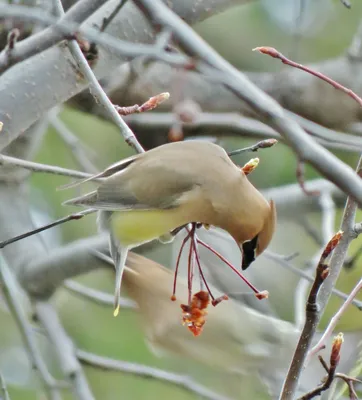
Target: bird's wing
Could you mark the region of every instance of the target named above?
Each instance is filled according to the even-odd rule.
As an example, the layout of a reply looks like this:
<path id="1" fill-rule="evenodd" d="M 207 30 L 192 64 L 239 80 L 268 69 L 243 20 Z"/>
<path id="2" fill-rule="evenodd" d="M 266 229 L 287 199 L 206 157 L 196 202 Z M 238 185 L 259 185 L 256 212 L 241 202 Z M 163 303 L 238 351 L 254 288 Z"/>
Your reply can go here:
<path id="1" fill-rule="evenodd" d="M 139 153 L 135 155 L 131 156 L 111 165 L 101 172 L 93 175 L 87 178 L 69 183 L 58 187 L 58 190 L 62 190 L 71 188 L 76 187 L 86 182 L 103 179 L 123 170 L 137 159 L 140 155 Z"/>
<path id="2" fill-rule="evenodd" d="M 144 210 L 157 209 L 166 209 L 178 206 L 182 197 L 198 185 L 197 176 L 174 167 L 161 162 L 157 159 L 147 160 L 138 160 L 141 162 L 130 163 L 128 167 L 106 178 L 100 185 L 97 190 L 93 192 L 68 201 L 65 204 L 89 206 L 99 209 L 114 211 L 124 211 L 132 209 Z"/>

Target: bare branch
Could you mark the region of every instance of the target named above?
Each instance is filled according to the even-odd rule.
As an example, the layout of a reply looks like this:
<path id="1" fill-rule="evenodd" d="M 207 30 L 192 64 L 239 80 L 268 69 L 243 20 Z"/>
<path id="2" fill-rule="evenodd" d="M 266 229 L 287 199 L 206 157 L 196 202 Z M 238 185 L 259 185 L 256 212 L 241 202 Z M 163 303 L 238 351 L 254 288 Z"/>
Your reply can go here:
<path id="1" fill-rule="evenodd" d="M 65 101 L 85 88 L 86 81 L 80 79 L 73 64 L 69 59 L 68 51 L 64 51 L 64 46 L 54 46 L 43 54 L 32 57 L 31 62 L 21 63 L 6 71 L 6 78 L 0 86 L 0 92 L 5 95 L 0 97 L 0 119 L 4 124 L 4 129 L 0 138 L 0 150 L 7 145 L 44 113 L 58 104 Z M 112 20 L 107 29 L 108 34 L 100 32 L 92 26 L 101 26 L 104 17 L 110 14 L 119 3 L 119 0 L 109 0 L 102 8 L 92 15 L 78 31 L 83 36 L 91 42 L 100 44 L 99 58 L 94 68 L 97 77 L 101 78 L 106 76 L 129 57 L 133 58 L 142 55 L 148 55 L 157 58 L 159 54 L 164 61 L 172 63 L 176 60 L 175 65 L 185 65 L 184 60 L 189 58 L 179 54 L 165 51 L 161 52 L 156 46 L 140 43 L 151 43 L 154 37 L 153 33 L 146 21 L 136 8 L 132 2 L 127 2 L 121 12 Z M 242 4 L 245 0 L 220 0 L 213 3 L 212 8 L 204 2 L 196 3 L 192 0 L 177 1 L 171 0 L 168 4 L 186 21 L 191 24 L 211 16 L 235 4 Z M 39 10 L 28 9 L 23 6 L 10 6 L 1 4 L 0 13 L 3 17 L 11 17 L 17 14 L 19 19 L 39 17 Z M 27 113 L 18 113 L 15 118 L 14 110 L 24 110 L 26 108 Z M 132 19 L 132 30 L 127 29 L 127 23 Z M 51 18 L 50 23 L 58 22 L 55 18 Z M 26 76 L 33 78 L 29 80 L 20 78 Z M 122 39 L 130 41 L 122 43 Z M 93 29 L 92 34 L 88 33 Z"/>
<path id="2" fill-rule="evenodd" d="M 118 113 L 101 86 L 89 65 L 78 44 L 74 39 L 67 44 L 82 73 L 86 78 L 90 85 L 92 93 L 106 110 L 110 117 L 119 129 L 127 144 L 131 146 L 139 153 L 145 152 L 144 150 L 131 130 Z M 65 14 L 62 6 L 61 0 L 57 0 L 55 3 L 58 15 L 61 16 Z"/>
<path id="3" fill-rule="evenodd" d="M 71 340 L 66 333 L 62 325 L 54 308 L 48 302 L 41 302 L 37 301 L 35 305 L 36 316 L 46 332 L 49 339 L 53 345 L 53 348 L 57 355 L 61 370 L 71 385 L 73 393 L 76 395 L 78 400 L 93 400 L 95 399 L 89 387 L 88 383 L 81 366 L 76 356 L 74 346 Z"/>
<path id="4" fill-rule="evenodd" d="M 331 295 L 331 290 L 335 285 L 345 260 L 350 242 L 356 237 L 356 233 L 354 231 L 355 217 L 357 208 L 357 204 L 350 196 L 347 200 L 342 219 L 340 230 L 344 232 L 344 234 L 331 259 L 330 266 L 330 274 L 321 290 L 319 299 L 320 303 L 320 315 L 322 315 Z M 362 156 L 361 156 L 356 170 L 358 176 L 362 176 Z"/>
<path id="5" fill-rule="evenodd" d="M 168 92 L 164 92 L 159 94 L 155 96 L 153 96 L 140 106 L 137 104 L 131 106 L 121 107 L 117 105 L 113 106 L 117 109 L 116 110 L 120 115 L 124 116 L 137 113 L 141 113 L 155 109 L 157 107 L 166 100 L 170 98 L 168 97 L 170 96 Z"/>
<path id="6" fill-rule="evenodd" d="M 320 258 L 316 271 L 316 276 L 309 294 L 306 306 L 306 320 L 299 340 L 287 375 L 284 382 L 281 394 L 279 398 L 281 400 L 293 400 L 295 395 L 304 363 L 307 356 L 307 352 L 311 344 L 319 322 L 317 298 L 319 290 L 329 273 L 329 266 L 325 263 L 326 259 L 335 248 L 341 239 L 342 233 L 339 232 L 333 236 L 326 246 Z"/>
<path id="7" fill-rule="evenodd" d="M 228 112 L 221 113 L 215 112 L 211 113 L 205 112 L 200 112 L 193 121 L 183 122 L 182 127 L 183 132 L 186 136 L 202 134 L 206 132 L 215 136 L 221 136 L 221 132 L 226 132 L 231 135 L 254 138 L 273 138 L 285 143 L 283 137 L 276 131 L 262 122 L 255 119 L 243 116 L 236 113 Z M 292 113 L 286 113 L 299 122 L 317 142 L 328 148 L 354 152 L 362 152 L 362 138 L 360 137 L 336 131 L 326 128 L 300 117 L 296 116 Z M 129 115 L 124 118 L 132 129 L 147 130 L 149 132 L 160 135 L 160 131 L 164 134 L 166 142 L 167 133 L 171 129 L 175 122 L 175 118 L 173 113 L 157 112 L 158 113 Z"/>
<path id="8" fill-rule="evenodd" d="M 10 400 L 10 397 L 7 389 L 5 380 L 3 376 L 0 371 L 0 388 L 2 392 L 3 400 Z"/>
<path id="9" fill-rule="evenodd" d="M 277 140 L 275 139 L 268 139 L 261 141 L 249 147 L 244 148 L 240 149 L 234 150 L 228 153 L 229 156 L 232 156 L 243 153 L 244 152 L 256 152 L 260 149 L 268 148 L 274 146 L 277 142 Z"/>
<path id="10" fill-rule="evenodd" d="M 302 396 L 297 400 L 309 400 L 320 395 L 323 392 L 329 389 L 333 381 L 336 376 L 336 369 L 338 365 L 340 360 L 340 356 L 341 348 L 343 341 L 343 334 L 339 333 L 333 340 L 332 348 L 330 358 L 330 367 L 327 366 L 323 359 L 321 357 L 320 360 L 323 360 L 322 366 L 327 369 L 327 377 L 321 385 Z"/>
<path id="11" fill-rule="evenodd" d="M 35 229 L 31 230 L 19 235 L 6 240 L 0 242 L 0 250 L 11 244 L 37 234 L 41 232 L 62 224 L 72 220 L 78 220 L 82 218 L 86 215 L 96 212 L 98 210 L 92 209 L 88 209 L 77 213 L 71 214 L 65 217 L 59 219 L 51 223 Z"/>
<path id="12" fill-rule="evenodd" d="M 350 89 L 349 89 L 330 78 L 324 74 L 314 70 L 311 68 L 295 62 L 291 60 L 286 57 L 281 53 L 275 49 L 271 47 L 258 47 L 252 50 L 254 51 L 258 51 L 263 54 L 270 55 L 271 57 L 279 59 L 282 63 L 290 66 L 296 68 L 300 69 L 312 75 L 313 75 L 326 82 L 335 88 L 345 93 L 352 98 L 362 107 L 362 99 L 355 93 Z"/>
<path id="13" fill-rule="evenodd" d="M 51 376 L 34 339 L 32 328 L 28 322 L 18 298 L 15 280 L 5 261 L 2 259 L 0 270 L 0 280 L 5 298 L 6 298 L 7 304 L 17 324 L 25 346 L 27 351 L 28 356 L 33 366 L 37 370 L 45 390 L 53 400 L 60 400 L 61 398 L 59 391 L 60 388 L 67 388 L 59 382 L 58 382 Z"/>
<path id="14" fill-rule="evenodd" d="M 91 174 L 87 173 L 80 172 L 75 170 L 66 169 L 61 167 L 44 164 L 37 163 L 3 155 L 0 154 L 0 166 L 17 166 L 29 170 L 36 172 L 48 173 L 70 177 L 79 178 L 79 179 L 83 178 L 87 178 L 91 176 Z"/>
<path id="15" fill-rule="evenodd" d="M 54 249 L 50 253 L 44 254 L 36 259 L 32 260 L 23 266 L 23 270 L 19 272 L 18 277 L 25 289 L 34 297 L 48 297 L 66 280 L 75 276 L 101 268 L 109 268 L 109 264 L 96 257 L 91 251 L 96 249 L 102 252 L 108 250 L 108 235 L 102 235 L 76 241 L 62 247 Z"/>
<path id="16" fill-rule="evenodd" d="M 108 370 L 118 371 L 123 373 L 132 374 L 148 378 L 152 378 L 174 384 L 190 392 L 209 400 L 229 400 L 225 397 L 217 394 L 193 381 L 190 377 L 176 374 L 144 365 L 136 364 L 112 359 L 94 354 L 78 349 L 76 352 L 78 359 L 83 363 L 92 367 Z"/>
<path id="17" fill-rule="evenodd" d="M 66 280 L 63 285 L 67 290 L 76 295 L 82 297 L 91 301 L 97 304 L 112 307 L 114 306 L 114 296 L 108 293 L 103 292 L 98 290 L 87 287 L 75 281 Z M 133 309 L 137 309 L 136 303 L 130 299 L 126 298 L 120 298 L 120 304 L 121 308 Z"/>
<path id="18" fill-rule="evenodd" d="M 284 256 L 278 254 L 268 250 L 263 253 L 265 257 L 277 262 L 281 266 L 286 269 L 292 272 L 305 280 L 310 283 L 314 282 L 314 278 L 303 270 L 295 266 L 287 260 L 286 260 Z M 350 296 L 342 292 L 335 288 L 333 288 L 332 293 L 342 299 L 346 301 Z M 352 299 L 352 304 L 357 307 L 362 312 L 362 302 L 356 299 Z"/>
<path id="19" fill-rule="evenodd" d="M 6 18 L 7 11 L 10 14 L 18 12 L 18 14 L 25 18 L 32 17 L 39 22 L 46 22 L 55 25 L 23 41 L 10 51 L 10 55 L 7 47 L 0 55 L 0 73 L 17 63 L 27 59 L 32 56 L 43 51 L 64 39 L 77 31 L 81 23 L 97 10 L 106 0 L 83 0 L 75 4 L 59 22 L 55 19 L 47 14 L 35 9 L 23 6 L 11 6 L 1 5 L 0 10 L 0 15 Z M 71 26 L 69 30 L 64 30 L 63 25 Z"/>
<path id="20" fill-rule="evenodd" d="M 321 227 L 323 244 L 327 243 L 329 238 L 333 236 L 333 234 L 335 227 L 335 217 L 336 211 L 332 196 L 329 192 L 325 192 L 320 195 L 319 202 L 321 207 L 322 213 L 322 223 Z"/>
<path id="21" fill-rule="evenodd" d="M 110 23 L 116 16 L 120 11 L 126 3 L 129 0 L 121 0 L 118 5 L 117 5 L 109 16 L 104 18 L 103 21 L 103 22 L 100 28 L 100 32 L 101 32 L 105 31 L 107 27 Z"/>
<path id="22" fill-rule="evenodd" d="M 329 322 L 329 323 L 322 336 L 318 342 L 309 352 L 306 361 L 307 365 L 311 358 L 323 348 L 325 347 L 325 343 L 329 338 L 333 332 L 337 324 L 348 307 L 352 302 L 352 301 L 358 294 L 362 287 L 362 278 L 353 289 L 346 300 L 339 309 Z"/>
<path id="23" fill-rule="evenodd" d="M 87 154 L 90 150 L 84 148 L 84 144 L 80 142 L 80 141 L 68 128 L 60 119 L 57 114 L 59 110 L 52 110 L 48 115 L 48 119 L 50 123 L 60 136 L 63 140 L 69 147 L 75 159 L 81 168 L 87 173 L 92 174 L 99 172 L 98 170 L 90 160 Z"/>

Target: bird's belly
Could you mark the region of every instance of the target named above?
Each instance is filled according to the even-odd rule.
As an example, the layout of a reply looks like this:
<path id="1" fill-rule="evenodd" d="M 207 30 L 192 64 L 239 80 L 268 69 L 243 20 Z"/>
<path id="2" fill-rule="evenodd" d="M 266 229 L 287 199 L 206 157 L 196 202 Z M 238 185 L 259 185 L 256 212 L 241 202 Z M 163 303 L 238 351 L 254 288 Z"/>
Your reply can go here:
<path id="1" fill-rule="evenodd" d="M 176 208 L 175 209 L 163 210 L 140 210 L 116 212 L 111 215 L 111 227 L 116 237 L 122 245 L 128 246 L 137 245 L 148 242 L 163 235 L 180 226 L 189 222 L 184 216 L 180 209 Z"/>

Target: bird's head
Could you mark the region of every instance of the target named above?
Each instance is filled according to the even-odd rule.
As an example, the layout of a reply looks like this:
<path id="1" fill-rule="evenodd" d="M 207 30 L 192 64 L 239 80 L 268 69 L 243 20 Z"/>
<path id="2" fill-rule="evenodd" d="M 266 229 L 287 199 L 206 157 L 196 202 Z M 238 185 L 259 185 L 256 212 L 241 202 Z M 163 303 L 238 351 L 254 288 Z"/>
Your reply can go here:
<path id="1" fill-rule="evenodd" d="M 246 270 L 249 266 L 255 259 L 258 256 L 267 248 L 271 240 L 275 230 L 276 220 L 276 210 L 274 202 L 270 199 L 269 205 L 269 209 L 266 214 L 262 228 L 252 239 L 239 244 L 240 249 L 242 253 L 242 270 Z"/>

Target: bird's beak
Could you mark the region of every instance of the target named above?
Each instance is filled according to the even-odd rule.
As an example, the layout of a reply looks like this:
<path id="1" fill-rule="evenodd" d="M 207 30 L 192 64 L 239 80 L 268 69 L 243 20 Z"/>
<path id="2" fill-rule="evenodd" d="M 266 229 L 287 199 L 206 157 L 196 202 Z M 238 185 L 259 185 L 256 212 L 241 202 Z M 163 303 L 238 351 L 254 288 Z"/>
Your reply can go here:
<path id="1" fill-rule="evenodd" d="M 240 249 L 242 253 L 242 270 L 246 270 L 255 259 L 256 257 L 256 250 L 258 238 L 258 234 L 252 240 L 245 242 L 240 245 Z"/>

